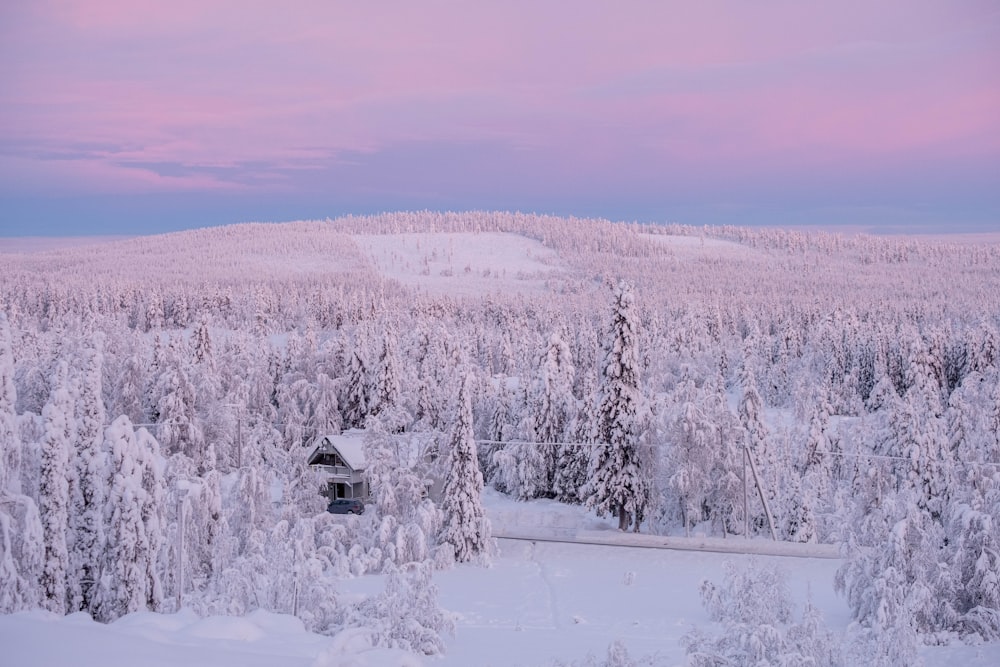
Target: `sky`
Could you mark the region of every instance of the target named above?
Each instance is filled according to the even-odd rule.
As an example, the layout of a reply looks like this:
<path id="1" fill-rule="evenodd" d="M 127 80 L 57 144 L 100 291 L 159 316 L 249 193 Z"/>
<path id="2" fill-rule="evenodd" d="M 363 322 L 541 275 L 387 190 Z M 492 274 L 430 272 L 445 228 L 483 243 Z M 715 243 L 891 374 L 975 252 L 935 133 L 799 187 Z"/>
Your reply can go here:
<path id="1" fill-rule="evenodd" d="M 1000 230 L 1000 3 L 995 0 L 679 1 L 512 0 L 485 3 L 456 0 L 287 0 L 37 0 L 0 3 L 0 236 L 151 233 L 243 221 L 311 219 L 382 211 L 499 209 L 658 222 L 932 231 Z"/>

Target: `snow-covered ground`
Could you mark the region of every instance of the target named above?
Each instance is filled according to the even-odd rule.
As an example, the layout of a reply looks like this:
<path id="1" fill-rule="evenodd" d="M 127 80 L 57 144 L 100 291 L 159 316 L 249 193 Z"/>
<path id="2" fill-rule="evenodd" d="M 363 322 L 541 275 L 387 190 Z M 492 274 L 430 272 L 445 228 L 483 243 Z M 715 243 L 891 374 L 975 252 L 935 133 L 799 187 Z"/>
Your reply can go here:
<path id="1" fill-rule="evenodd" d="M 403 284 L 437 294 L 475 294 L 505 291 L 534 291 L 544 289 L 544 279 L 562 268 L 556 252 L 537 241 L 516 234 L 504 233 L 402 233 L 387 235 L 357 235 L 352 237 L 373 262 L 382 274 Z"/>
<path id="2" fill-rule="evenodd" d="M 0 664 L 21 667 L 69 665 L 76 667 L 199 666 L 236 667 L 385 667 L 423 664 L 443 667 L 552 665 L 555 661 L 582 662 L 590 654 L 603 659 L 611 642 L 621 640 L 633 658 L 655 656 L 658 665 L 684 665 L 684 651 L 678 640 L 695 626 L 709 627 L 711 621 L 699 598 L 699 585 L 704 578 L 721 583 L 725 561 L 749 557 L 717 553 L 506 540 L 500 539 L 498 555 L 490 568 L 467 565 L 436 573 L 440 604 L 456 616 L 456 634 L 446 639 L 447 654 L 441 658 L 416 658 L 400 652 L 367 648 L 363 631 L 351 631 L 332 638 L 306 632 L 295 617 L 258 611 L 243 618 L 213 617 L 200 619 L 188 610 L 177 614 L 134 613 L 109 625 L 98 624 L 82 613 L 60 618 L 46 612 L 26 612 L 0 617 Z M 541 534 L 562 531 L 613 533 L 610 522 L 580 508 L 549 501 L 518 503 L 487 489 L 484 501 L 498 528 Z M 850 622 L 850 608 L 833 590 L 833 576 L 840 562 L 834 559 L 757 556 L 758 562 L 776 563 L 786 573 L 789 590 L 799 610 L 809 595 L 833 631 L 842 634 Z M 923 648 L 926 665 L 1000 665 L 1000 644 Z M 339 589 L 346 600 L 380 592 L 382 576 L 365 576 L 341 581 Z"/>
<path id="3" fill-rule="evenodd" d="M 0 253 L 30 253 L 41 252 L 95 245 L 131 238 L 127 236 L 106 236 L 94 235 L 92 236 L 74 236 L 52 237 L 27 236 L 23 237 L 0 237 Z"/>
<path id="4" fill-rule="evenodd" d="M 712 258 L 745 257 L 749 255 L 762 254 L 746 245 L 731 241 L 705 237 L 641 233 L 639 236 L 659 244 L 669 247 L 676 257 L 685 259 Z"/>

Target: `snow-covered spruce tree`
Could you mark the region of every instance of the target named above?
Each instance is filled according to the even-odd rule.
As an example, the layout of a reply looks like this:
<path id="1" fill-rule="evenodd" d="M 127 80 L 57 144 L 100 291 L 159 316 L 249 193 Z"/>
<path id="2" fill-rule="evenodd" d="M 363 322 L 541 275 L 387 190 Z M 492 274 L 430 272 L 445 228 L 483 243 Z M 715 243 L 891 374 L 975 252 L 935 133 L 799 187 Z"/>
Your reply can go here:
<path id="1" fill-rule="evenodd" d="M 567 441 L 559 446 L 553 490 L 558 500 L 569 503 L 578 504 L 582 502 L 581 491 L 587 479 L 591 449 L 588 445 L 595 442 L 595 420 L 598 397 L 595 377 L 593 372 L 577 374 L 587 376 L 579 384 L 582 397 L 575 400 L 574 411 L 566 428 Z"/>
<path id="2" fill-rule="evenodd" d="M 370 371 L 359 347 L 360 343 L 356 342 L 355 347 L 351 354 L 347 377 L 341 386 L 344 393 L 340 401 L 344 425 L 349 428 L 361 428 L 366 418 L 370 413 L 373 400 L 370 383 Z"/>
<path id="3" fill-rule="evenodd" d="M 492 462 L 496 469 L 496 477 L 499 482 L 499 486 L 512 496 L 519 500 L 527 500 L 544 495 L 546 486 L 545 482 L 546 462 L 544 450 L 530 438 L 528 424 L 523 423 L 520 431 L 522 437 L 509 442 L 493 454 Z"/>
<path id="4" fill-rule="evenodd" d="M 143 402 L 143 378 L 147 372 L 138 353 L 129 355 L 122 365 L 117 381 L 116 402 L 111 406 L 115 414 L 124 414 L 130 417 L 134 423 L 143 423 L 148 419 Z"/>
<path id="5" fill-rule="evenodd" d="M 471 375 L 466 375 L 460 386 L 455 422 L 452 428 L 447 451 L 448 460 L 441 507 L 445 518 L 439 538 L 439 543 L 452 545 L 456 562 L 465 562 L 476 559 L 488 564 L 492 550 L 491 525 L 485 514 L 481 500 L 483 480 L 479 467 L 472 425 L 471 393 L 472 383 Z"/>
<path id="6" fill-rule="evenodd" d="M 20 493 L 21 444 L 16 424 L 16 388 L 14 384 L 14 366 L 10 332 L 6 314 L 0 311 L 0 614 L 36 607 L 42 597 L 39 582 L 43 575 L 45 554 L 43 529 L 37 507 L 32 498 Z"/>
<path id="7" fill-rule="evenodd" d="M 21 445 L 16 422 L 16 406 L 17 398 L 14 377 L 15 371 L 10 329 L 6 313 L 0 312 L 0 496 L 10 487 L 11 492 L 21 492 L 19 479 L 20 467 Z"/>
<path id="8" fill-rule="evenodd" d="M 101 341 L 97 340 L 85 353 L 83 374 L 79 381 L 79 391 L 76 402 L 77 450 L 70 456 L 73 463 L 70 480 L 70 498 L 69 527 L 71 538 L 69 542 L 70 554 L 68 577 L 70 590 L 68 603 L 70 611 L 92 611 L 95 588 L 100 578 L 100 567 L 105 549 L 104 518 L 108 473 L 108 457 L 103 447 L 106 415 L 102 397 L 102 377 L 103 357 Z"/>
<path id="9" fill-rule="evenodd" d="M 817 502 L 817 495 L 812 485 L 816 480 L 815 475 L 804 482 L 797 474 L 790 474 L 787 479 L 787 484 L 784 488 L 786 498 L 782 515 L 781 534 L 785 540 L 807 543 L 816 543 L 819 538 L 819 523 L 815 509 Z"/>
<path id="10" fill-rule="evenodd" d="M 947 437 L 940 419 L 932 413 L 915 385 L 902 399 L 891 402 L 888 417 L 888 428 L 884 435 L 889 439 L 882 443 L 878 453 L 905 459 L 897 468 L 895 489 L 912 488 L 915 492 L 915 499 L 921 509 L 928 511 L 939 522 L 949 499 L 955 468 L 951 453 L 947 447 Z"/>
<path id="11" fill-rule="evenodd" d="M 308 442 L 315 435 L 307 431 L 306 426 L 308 406 L 312 391 L 312 383 L 303 377 L 292 382 L 279 384 L 277 390 L 278 413 L 277 417 L 282 426 L 284 437 L 284 446 L 286 450 L 292 451 Z"/>
<path id="12" fill-rule="evenodd" d="M 530 427 L 530 439 L 537 443 L 549 443 L 540 446 L 544 466 L 541 492 L 547 495 L 555 495 L 554 485 L 560 443 L 566 440 L 567 428 L 575 414 L 576 406 L 572 391 L 575 375 L 570 349 L 557 332 L 550 336 L 546 349 L 539 362 L 537 376 L 529 395 Z"/>
<path id="13" fill-rule="evenodd" d="M 245 466 L 239 470 L 236 488 L 237 502 L 230 512 L 229 523 L 232 533 L 238 541 L 238 553 L 246 553 L 255 530 L 265 530 L 271 523 L 271 507 L 268 485 L 259 473 L 256 466 Z M 213 495 L 207 505 L 209 516 L 222 513 L 221 498 Z M 213 521 L 208 521 L 204 527 L 212 536 L 213 542 L 218 530 Z M 213 485 L 205 484 L 206 493 L 218 494 L 218 481 Z M 215 554 L 209 552 L 205 556 L 214 560 Z"/>
<path id="14" fill-rule="evenodd" d="M 64 362 L 59 362 L 53 382 L 53 393 L 42 414 L 45 431 L 40 469 L 39 508 L 42 519 L 45 555 L 41 584 L 44 607 L 58 614 L 65 614 L 67 610 L 67 570 L 68 558 L 67 535 L 69 528 L 69 457 L 76 430 L 73 415 L 73 402 L 68 390 L 68 365 Z"/>
<path id="15" fill-rule="evenodd" d="M 18 594 L 18 585 L 19 577 L 17 565 L 14 560 L 13 540 L 15 528 L 11 517 L 0 508 L 0 613 L 11 613 L 21 608 L 22 604 Z M 4 496 L 0 491 L 0 501 Z"/>
<path id="16" fill-rule="evenodd" d="M 374 522 L 380 526 L 376 534 L 377 547 L 385 550 L 388 544 L 394 544 L 396 529 L 401 508 L 397 496 L 393 477 L 399 463 L 393 451 L 389 436 L 380 420 L 370 416 L 366 422 L 366 435 L 362 443 L 366 464 L 364 474 L 372 501 L 375 517 Z"/>
<path id="17" fill-rule="evenodd" d="M 707 508 L 712 481 L 711 475 L 716 465 L 718 438 L 718 428 L 703 409 L 703 396 L 695 387 L 692 380 L 686 379 L 678 389 L 679 405 L 668 414 L 663 428 L 671 444 L 664 463 L 667 479 L 661 493 L 675 499 L 686 534 L 690 532 L 690 527 L 705 519 L 702 512 Z"/>
<path id="18" fill-rule="evenodd" d="M 338 404 L 338 391 L 336 381 L 321 371 L 317 376 L 310 395 L 308 416 L 305 426 L 306 435 L 313 438 L 323 435 L 340 433 L 342 427 L 341 416 Z"/>
<path id="19" fill-rule="evenodd" d="M 202 471 L 211 469 L 214 465 L 206 465 L 206 447 L 196 409 L 197 393 L 187 367 L 188 356 L 183 349 L 186 344 L 177 338 L 172 337 L 162 363 L 162 371 L 156 380 L 154 421 L 157 425 L 156 436 L 168 454 L 182 452 L 196 463 Z"/>
<path id="20" fill-rule="evenodd" d="M 709 476 L 711 482 L 706 501 L 708 517 L 713 527 L 718 526 L 723 535 L 743 530 L 743 453 L 741 439 L 741 424 L 729 408 L 725 393 L 725 382 L 719 377 L 706 384 L 702 400 L 702 409 L 707 419 L 714 425 L 716 432 L 714 466 Z"/>
<path id="21" fill-rule="evenodd" d="M 136 430 L 136 459 L 141 475 L 141 484 L 144 491 L 141 514 L 150 557 L 146 561 L 146 608 L 152 611 L 160 611 L 164 595 L 161 574 L 164 564 L 159 561 L 164 554 L 166 524 L 164 515 L 165 509 L 164 505 L 166 496 L 165 465 L 158 442 L 144 427 Z"/>
<path id="22" fill-rule="evenodd" d="M 367 464 L 365 472 L 377 519 L 391 516 L 396 520 L 401 530 L 407 524 L 416 520 L 420 506 L 424 501 L 433 503 L 424 497 L 426 488 L 413 469 L 413 462 L 406 454 L 414 446 L 409 442 L 402 442 L 403 435 L 389 433 L 381 418 L 370 417 L 366 424 L 367 435 L 363 442 Z"/>
<path id="23" fill-rule="evenodd" d="M 640 459 L 639 439 L 642 428 L 640 412 L 642 399 L 639 388 L 638 365 L 637 315 L 632 286 L 622 281 L 615 292 L 611 318 L 604 344 L 596 438 L 592 451 L 588 479 L 584 493 L 588 507 L 596 510 L 599 516 L 618 514 L 619 530 L 627 530 L 630 524 L 638 531 L 649 503 L 649 482 Z"/>
<path id="24" fill-rule="evenodd" d="M 35 503 L 29 496 L 0 491 L 0 614 L 36 608 L 41 600 L 41 590 L 39 584 L 43 572 L 45 555 L 42 523 Z"/>
<path id="25" fill-rule="evenodd" d="M 214 361 L 212 353 L 213 346 L 208 326 L 207 320 L 204 316 L 199 319 L 192 336 L 192 340 L 194 355 L 196 363 L 204 363 L 210 365 L 214 365 Z"/>
<path id="26" fill-rule="evenodd" d="M 957 481 L 962 491 L 960 501 L 980 510 L 984 509 L 985 500 L 1000 484 L 994 473 L 993 463 L 1000 461 L 1000 449 L 997 445 L 998 434 L 995 429 L 1000 428 L 1000 423 L 991 412 L 994 399 L 986 385 L 986 378 L 978 373 L 969 374 L 950 397 L 947 413 L 948 450 L 958 464 Z M 991 391 L 1000 391 L 1000 378 L 995 377 L 996 386 Z"/>
<path id="27" fill-rule="evenodd" d="M 146 608 L 149 560 L 154 559 L 146 533 L 142 513 L 146 493 L 142 484 L 142 472 L 135 458 L 137 447 L 135 432 L 131 422 L 126 416 L 120 416 L 106 429 L 104 447 L 110 457 L 108 485 L 108 500 L 105 516 L 106 545 L 100 564 L 100 577 L 94 597 L 92 613 L 96 621 L 110 622 L 126 614 Z"/>
<path id="28" fill-rule="evenodd" d="M 398 409 L 400 402 L 400 381 L 398 365 L 396 335 L 387 327 L 383 333 L 382 348 L 373 370 L 372 385 L 372 403 L 370 407 L 370 415 L 382 415 L 388 429 L 393 432 L 400 430 L 407 424 L 401 423 L 392 423 L 400 420 Z"/>
<path id="29" fill-rule="evenodd" d="M 416 354 L 417 368 L 414 415 L 417 422 L 427 429 L 445 431 L 447 426 L 446 408 L 450 398 L 447 393 L 448 388 L 456 378 L 460 377 L 460 371 L 456 366 L 453 352 L 455 347 L 447 330 L 443 325 L 439 325 L 436 331 L 429 333 L 424 329 L 419 329 Z"/>
<path id="30" fill-rule="evenodd" d="M 947 549 L 952 555 L 948 571 L 951 576 L 950 587 L 954 597 L 950 602 L 954 615 L 955 625 L 963 635 L 977 635 L 982 641 L 997 641 L 1000 637 L 1000 537 L 997 530 L 997 523 L 1000 519 L 1000 512 L 990 513 L 976 510 L 966 504 L 957 504 L 950 505 L 947 529 Z"/>
<path id="31" fill-rule="evenodd" d="M 500 474 L 499 460 L 495 459 L 495 454 L 503 450 L 506 442 L 515 439 L 517 430 L 514 403 L 514 391 L 508 384 L 506 376 L 501 375 L 494 378 L 495 390 L 492 408 L 486 430 L 486 442 L 477 449 L 485 482 L 503 493 L 508 491 Z"/>
<path id="32" fill-rule="evenodd" d="M 865 516 L 846 541 L 847 558 L 836 574 L 835 588 L 846 596 L 856 621 L 869 633 L 872 640 L 883 645 L 898 643 L 903 637 L 908 642 L 916 642 L 918 633 L 938 630 L 940 603 L 948 604 L 950 596 L 935 596 L 934 587 L 938 572 L 944 571 L 943 532 L 927 513 L 916 506 L 914 490 L 905 489 L 885 497 L 883 505 Z"/>

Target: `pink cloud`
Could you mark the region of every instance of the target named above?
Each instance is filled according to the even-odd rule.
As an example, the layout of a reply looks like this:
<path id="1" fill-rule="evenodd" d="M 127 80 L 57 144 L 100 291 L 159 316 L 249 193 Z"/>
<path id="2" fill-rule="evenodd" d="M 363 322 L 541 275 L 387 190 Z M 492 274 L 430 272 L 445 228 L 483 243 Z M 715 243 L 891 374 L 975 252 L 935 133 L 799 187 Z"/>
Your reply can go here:
<path id="1" fill-rule="evenodd" d="M 394 0 L 376 3 L 314 1 L 289 3 L 186 0 L 168 3 L 132 0 L 48 0 L 18 11 L 0 32 L 6 57 L 0 63 L 0 140 L 19 145 L 18 161 L 36 162 L 28 172 L 58 188 L 84 181 L 110 189 L 208 189 L 237 187 L 211 170 L 243 170 L 264 187 L 294 187 L 293 173 L 323 168 L 340 156 L 371 154 L 414 142 L 450 144 L 486 142 L 533 154 L 551 178 L 623 179 L 671 163 L 709 172 L 750 173 L 763 162 L 789 170 L 857 163 L 1000 154 L 1000 16 L 990 3 L 813 3 L 673 2 L 620 5 L 587 1 L 483 3 Z M 72 161 L 45 159 L 46 150 L 83 142 L 117 147 Z M 188 173 L 172 177 L 155 171 L 155 165 L 171 165 Z"/>

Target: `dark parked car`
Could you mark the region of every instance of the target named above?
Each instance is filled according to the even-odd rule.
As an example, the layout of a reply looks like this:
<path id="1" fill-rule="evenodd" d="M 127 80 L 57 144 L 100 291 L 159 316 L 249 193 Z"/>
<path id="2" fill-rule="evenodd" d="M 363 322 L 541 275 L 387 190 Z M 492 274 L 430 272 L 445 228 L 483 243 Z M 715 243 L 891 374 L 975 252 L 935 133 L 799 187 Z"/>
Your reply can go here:
<path id="1" fill-rule="evenodd" d="M 327 507 L 327 512 L 335 514 L 362 514 L 364 511 L 364 503 L 359 499 L 333 499 Z"/>

